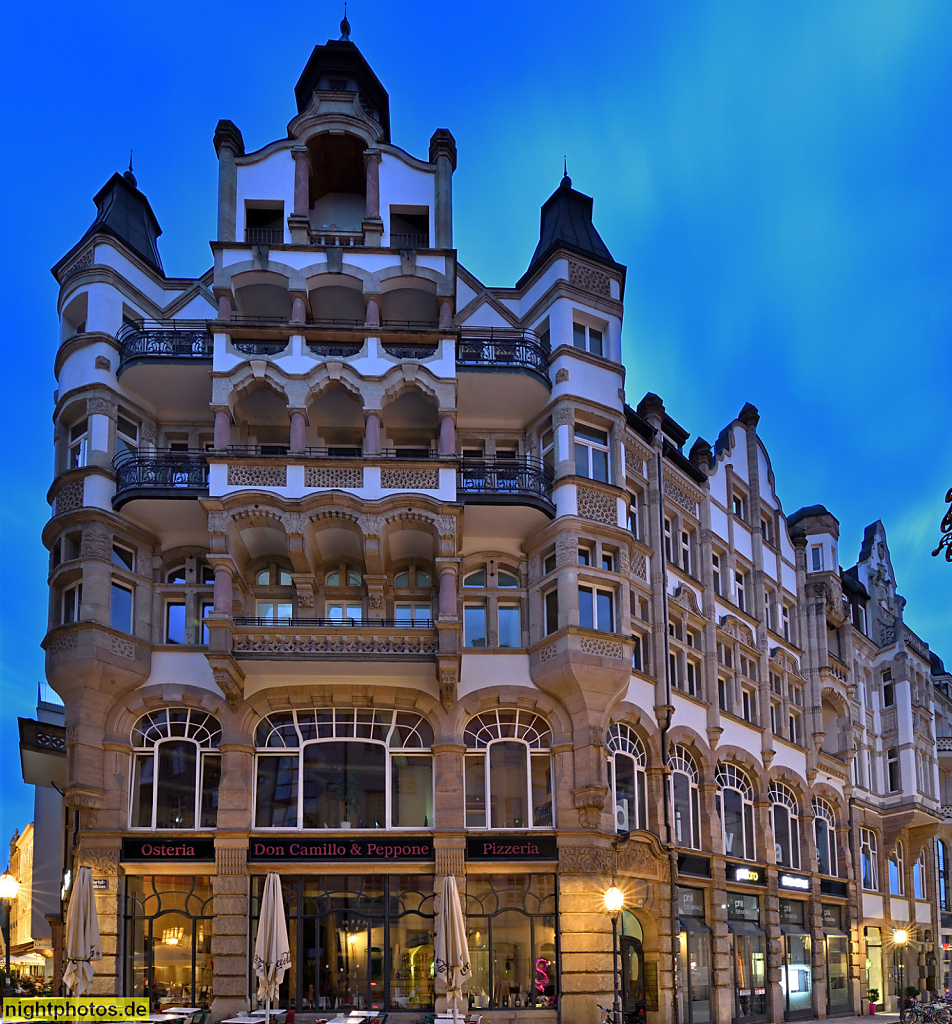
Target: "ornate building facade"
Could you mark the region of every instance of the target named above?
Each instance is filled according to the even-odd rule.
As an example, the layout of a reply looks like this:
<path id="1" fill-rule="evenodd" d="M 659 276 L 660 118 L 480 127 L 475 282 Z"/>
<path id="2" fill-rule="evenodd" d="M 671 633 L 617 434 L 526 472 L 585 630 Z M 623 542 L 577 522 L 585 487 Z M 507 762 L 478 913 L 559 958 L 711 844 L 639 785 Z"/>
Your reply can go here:
<path id="1" fill-rule="evenodd" d="M 906 979 L 935 990 L 946 880 L 936 837 L 942 815 L 933 713 L 935 666 L 927 646 L 905 626 L 881 523 L 869 528 L 856 567 L 839 569 L 837 520 L 820 505 L 785 516 L 751 404 L 710 445 L 671 419 L 658 395 L 627 401 L 620 345 L 625 277 L 593 226 L 593 203 L 566 177 L 542 207 L 539 247 L 514 287 L 486 286 L 456 260 L 452 213 L 456 145 L 449 130 L 435 131 L 425 160 L 391 142 L 388 94 L 347 36 L 315 49 L 295 89 L 296 110 L 285 137 L 249 154 L 234 123 L 218 123 L 218 225 L 213 268 L 196 280 L 167 277 L 158 254 L 159 224 L 130 171 L 103 186 L 92 227 L 53 269 L 60 289 L 52 515 L 42 534 L 51 554 L 47 678 L 64 700 L 69 864 L 93 866 L 105 958 L 96 968 L 96 991 L 150 996 L 155 1004 L 209 1005 L 217 1020 L 250 1004 L 250 951 L 264 873 L 278 869 L 284 880 L 293 958 L 280 999 L 299 1013 L 376 1007 L 409 1021 L 443 1004 L 432 970 L 435 890 L 446 873 L 458 876 L 472 957 L 469 1005 L 499 1020 L 592 1021 L 613 996 L 613 929 L 602 895 L 614 883 L 626 896 L 617 922 L 619 985 L 625 1010 L 645 1009 L 648 1024 L 778 1020 L 861 1011 L 870 987 L 895 1006 L 895 928 L 907 928 Z"/>

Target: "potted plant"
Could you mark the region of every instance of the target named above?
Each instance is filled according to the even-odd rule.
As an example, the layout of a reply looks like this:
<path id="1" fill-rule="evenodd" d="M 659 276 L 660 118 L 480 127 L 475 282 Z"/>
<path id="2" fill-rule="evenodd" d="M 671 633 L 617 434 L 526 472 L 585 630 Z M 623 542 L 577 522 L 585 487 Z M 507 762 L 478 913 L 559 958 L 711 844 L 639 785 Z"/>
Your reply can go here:
<path id="1" fill-rule="evenodd" d="M 876 1004 L 878 1003 L 880 994 L 877 988 L 871 987 L 867 989 L 866 995 L 869 1005 L 869 1014 L 872 1015 L 876 1013 Z"/>
<path id="2" fill-rule="evenodd" d="M 920 990 L 914 986 L 907 986 L 905 990 L 906 1002 L 906 1008 L 910 1007 L 920 994 Z"/>

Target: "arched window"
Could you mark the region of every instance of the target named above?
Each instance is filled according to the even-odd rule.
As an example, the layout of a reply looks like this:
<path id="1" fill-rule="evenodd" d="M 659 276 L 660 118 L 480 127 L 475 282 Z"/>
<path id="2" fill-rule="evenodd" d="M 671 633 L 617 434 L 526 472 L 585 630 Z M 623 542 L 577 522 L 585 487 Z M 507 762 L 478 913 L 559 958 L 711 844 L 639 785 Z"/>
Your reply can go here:
<path id="1" fill-rule="evenodd" d="M 498 710 L 479 714 L 470 720 L 463 734 L 467 749 L 465 772 L 465 821 L 468 828 L 528 828 L 551 827 L 553 823 L 551 774 L 551 732 L 543 717 L 526 711 Z"/>
<path id="2" fill-rule="evenodd" d="M 139 719 L 132 732 L 132 743 L 135 748 L 130 820 L 130 827 L 154 829 L 216 828 L 221 759 L 217 749 L 221 734 L 221 725 L 213 716 L 203 711 L 186 708 L 169 708 L 147 713 Z"/>
<path id="3" fill-rule="evenodd" d="M 725 853 L 729 856 L 740 857 L 750 860 L 755 859 L 753 808 L 753 789 L 746 774 L 730 762 L 725 762 L 718 765 L 715 780 L 717 786 L 716 803 L 718 813 L 721 819 Z"/>
<path id="4" fill-rule="evenodd" d="M 913 895 L 915 899 L 927 899 L 926 876 L 926 851 L 924 846 L 913 867 Z"/>
<path id="5" fill-rule="evenodd" d="M 644 747 L 640 739 L 630 727 L 624 724 L 613 724 L 609 729 L 606 742 L 609 751 L 616 831 L 625 832 L 635 829 L 647 829 L 646 769 L 647 759 Z"/>
<path id="6" fill-rule="evenodd" d="M 430 626 L 434 617 L 432 602 L 432 576 L 429 570 L 418 566 L 412 565 L 395 571 L 393 578 L 393 600 L 394 604 L 393 615 L 395 621 L 402 624 Z"/>
<path id="7" fill-rule="evenodd" d="M 433 826 L 432 728 L 417 713 L 350 708 L 278 711 L 261 720 L 256 731 L 257 763 L 255 801 L 255 826 L 260 828 L 369 829 L 390 827 L 423 828 Z"/>
<path id="8" fill-rule="evenodd" d="M 463 620 L 464 646 L 482 648 L 489 646 L 503 648 L 519 648 L 523 646 L 522 627 L 523 620 L 522 607 L 524 597 L 518 568 L 491 561 L 463 575 Z"/>
<path id="9" fill-rule="evenodd" d="M 361 570 L 353 565 L 341 564 L 330 568 L 324 575 L 324 610 L 326 618 L 350 624 L 360 624 L 363 618 L 363 576 Z"/>
<path id="10" fill-rule="evenodd" d="M 290 566 L 280 562 L 270 561 L 258 565 L 253 572 L 252 578 L 254 583 L 255 609 L 254 613 L 259 623 L 290 624 L 294 616 L 294 593 Z"/>
<path id="11" fill-rule="evenodd" d="M 672 799 L 674 810 L 675 837 L 677 846 L 701 849 L 699 801 L 699 773 L 694 760 L 687 748 L 681 745 L 675 745 L 670 753 L 668 762 L 671 773 Z"/>
<path id="12" fill-rule="evenodd" d="M 949 853 L 947 845 L 944 841 L 938 840 L 936 844 L 937 872 L 937 881 L 938 885 L 940 910 L 948 911 L 952 903 L 949 897 Z"/>
<path id="13" fill-rule="evenodd" d="M 888 860 L 889 884 L 889 891 L 891 895 L 905 895 L 904 858 L 903 842 L 899 839 Z"/>
<path id="14" fill-rule="evenodd" d="M 795 869 L 800 867 L 800 850 L 798 817 L 799 811 L 797 801 L 792 791 L 786 786 L 779 783 L 772 783 L 769 792 L 776 864 Z"/>
<path id="15" fill-rule="evenodd" d="M 813 802 L 814 820 L 814 835 L 817 853 L 818 873 L 833 876 L 838 876 L 838 866 L 837 843 L 835 831 L 835 816 L 832 807 L 825 801 L 815 798 Z"/>

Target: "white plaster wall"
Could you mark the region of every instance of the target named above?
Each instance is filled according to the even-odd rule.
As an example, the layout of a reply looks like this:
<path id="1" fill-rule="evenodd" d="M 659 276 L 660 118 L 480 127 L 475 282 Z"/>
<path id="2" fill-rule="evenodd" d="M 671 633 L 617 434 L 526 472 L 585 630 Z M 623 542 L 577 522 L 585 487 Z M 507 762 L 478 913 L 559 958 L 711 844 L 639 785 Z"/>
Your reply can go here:
<path id="1" fill-rule="evenodd" d="M 462 309 L 474 299 L 477 293 L 459 277 L 457 277 L 457 309 Z"/>
<path id="2" fill-rule="evenodd" d="M 551 378 L 554 382 L 558 371 L 563 368 L 568 370 L 569 380 L 553 384 L 552 399 L 569 396 L 586 398 L 620 412 L 623 405 L 618 395 L 618 389 L 623 386 L 624 378 L 623 373 L 610 367 L 596 364 L 575 355 L 575 350 L 564 350 L 551 362 L 550 373 Z M 577 411 L 577 418 L 584 418 L 584 411 Z"/>
<path id="3" fill-rule="evenodd" d="M 720 722 L 724 730 L 718 745 L 735 745 L 751 754 L 762 769 L 761 758 L 761 749 L 762 743 L 761 730 L 754 726 L 722 716 Z"/>
<path id="4" fill-rule="evenodd" d="M 164 280 L 143 272 L 113 245 L 106 243 L 96 245 L 95 259 L 97 264 L 111 267 L 135 288 L 139 290 L 159 306 L 165 306 L 181 293 L 181 287 L 167 286 Z"/>
<path id="5" fill-rule="evenodd" d="M 683 697 L 678 690 L 672 689 L 672 703 L 675 709 L 671 725 L 689 727 L 704 737 L 707 726 L 707 709 L 697 703 Z"/>
<path id="6" fill-rule="evenodd" d="M 386 153 L 382 155 L 379 170 L 380 213 L 384 224 L 383 246 L 389 245 L 390 222 L 390 205 L 428 207 L 429 219 L 429 234 L 432 245 L 435 241 L 435 168 L 428 170 L 412 167 L 395 155 Z"/>
<path id="7" fill-rule="evenodd" d="M 113 346 L 103 342 L 95 342 L 73 351 L 61 366 L 57 384 L 60 394 L 64 395 L 77 388 L 99 383 L 112 387 L 116 386 L 115 370 L 120 356 Z M 97 356 L 103 356 L 109 360 L 111 370 L 96 369 L 95 362 Z"/>
<path id="8" fill-rule="evenodd" d="M 236 239 L 243 240 L 245 228 L 245 209 L 247 201 L 281 201 L 284 205 L 282 224 L 285 244 L 290 242 L 290 235 L 287 226 L 287 217 L 294 211 L 294 160 L 289 149 L 284 149 L 261 158 L 252 163 L 237 165 L 236 218 Z"/>
<path id="9" fill-rule="evenodd" d="M 512 327 L 511 323 L 490 303 L 484 300 L 471 312 L 464 322 L 467 325 L 486 327 L 490 326 L 497 327 Z"/>
<path id="10" fill-rule="evenodd" d="M 150 676 L 143 685 L 189 685 L 198 687 L 221 695 L 206 657 L 202 652 L 157 650 L 152 655 Z"/>
<path id="11" fill-rule="evenodd" d="M 458 690 L 459 697 L 486 687 L 494 691 L 499 686 L 519 686 L 537 689 L 529 671 L 529 655 L 520 653 L 476 652 L 462 653 L 460 680 Z"/>

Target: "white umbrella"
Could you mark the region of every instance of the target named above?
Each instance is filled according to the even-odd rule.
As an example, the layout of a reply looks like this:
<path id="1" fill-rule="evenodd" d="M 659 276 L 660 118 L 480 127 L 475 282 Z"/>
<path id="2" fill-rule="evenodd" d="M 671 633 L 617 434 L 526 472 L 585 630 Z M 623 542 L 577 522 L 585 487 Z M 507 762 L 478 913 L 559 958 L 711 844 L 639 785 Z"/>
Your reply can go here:
<path id="1" fill-rule="evenodd" d="M 466 936 L 465 920 L 462 911 L 455 877 L 451 874 L 444 877 L 440 911 L 437 917 L 436 926 L 434 965 L 436 972 L 445 976 L 447 997 L 453 1000 L 454 1021 L 458 1020 L 458 1002 L 463 996 L 463 986 L 471 972 L 470 956 Z"/>
<path id="2" fill-rule="evenodd" d="M 91 870 L 87 865 L 78 869 L 67 909 L 65 954 L 67 963 L 63 980 L 73 996 L 82 996 L 90 990 L 94 973 L 92 962 L 102 960 L 101 944 Z"/>
<path id="3" fill-rule="evenodd" d="M 266 1000 L 266 1023 L 270 1024 L 271 1003 L 277 998 L 279 989 L 291 961 L 283 898 L 279 875 L 270 871 L 266 877 L 260 909 L 254 960 L 255 972 L 259 979 L 257 998 Z"/>

